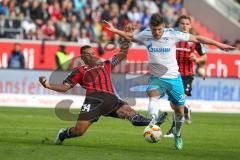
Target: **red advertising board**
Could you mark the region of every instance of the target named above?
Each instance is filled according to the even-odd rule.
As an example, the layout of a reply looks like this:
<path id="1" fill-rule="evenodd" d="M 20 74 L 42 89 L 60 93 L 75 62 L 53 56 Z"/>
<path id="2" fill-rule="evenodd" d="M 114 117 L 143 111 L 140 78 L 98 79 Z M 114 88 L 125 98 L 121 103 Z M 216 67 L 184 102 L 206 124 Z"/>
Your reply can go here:
<path id="1" fill-rule="evenodd" d="M 53 42 L 49 42 L 43 43 L 39 41 L 35 42 L 29 41 L 20 42 L 21 48 L 24 54 L 26 64 L 26 68 L 33 69 L 45 69 L 52 70 L 56 68 L 55 59 L 55 54 L 59 47 L 59 43 Z M 240 54 L 222 53 L 208 53 L 208 59 L 206 67 L 207 75 L 217 77 L 240 77 Z M 143 48 L 132 48 L 129 52 L 127 62 L 123 63 L 116 68 L 114 72 L 127 73 L 125 72 L 138 73 L 145 73 L 147 70 L 147 51 Z M 15 42 L 6 40 L 0 40 L 0 68 L 7 68 L 7 62 L 10 56 L 10 54 L 14 46 Z M 80 49 L 80 45 L 71 43 L 66 43 L 66 50 L 72 57 L 79 56 Z M 111 58 L 114 54 L 118 52 L 118 49 L 114 49 L 110 51 L 109 50 L 101 57 L 104 59 Z"/>

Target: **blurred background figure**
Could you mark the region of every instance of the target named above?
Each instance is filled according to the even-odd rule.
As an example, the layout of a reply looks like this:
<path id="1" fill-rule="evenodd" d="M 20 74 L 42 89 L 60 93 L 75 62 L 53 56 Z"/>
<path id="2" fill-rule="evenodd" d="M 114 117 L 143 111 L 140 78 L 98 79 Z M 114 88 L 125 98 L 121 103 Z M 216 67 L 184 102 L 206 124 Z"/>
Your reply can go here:
<path id="1" fill-rule="evenodd" d="M 56 68 L 59 70 L 65 71 L 69 69 L 69 63 L 70 57 L 65 50 L 65 46 L 63 45 L 61 45 L 60 44 L 59 49 L 56 53 L 55 57 L 56 63 Z"/>
<path id="2" fill-rule="evenodd" d="M 236 40 L 234 44 L 234 47 L 236 47 L 234 51 L 234 52 L 239 53 L 240 53 L 240 40 Z"/>
<path id="3" fill-rule="evenodd" d="M 8 68 L 17 69 L 24 69 L 25 67 L 25 60 L 23 55 L 21 51 L 21 48 L 19 43 L 16 43 L 12 52 L 10 58 L 8 62 Z"/>

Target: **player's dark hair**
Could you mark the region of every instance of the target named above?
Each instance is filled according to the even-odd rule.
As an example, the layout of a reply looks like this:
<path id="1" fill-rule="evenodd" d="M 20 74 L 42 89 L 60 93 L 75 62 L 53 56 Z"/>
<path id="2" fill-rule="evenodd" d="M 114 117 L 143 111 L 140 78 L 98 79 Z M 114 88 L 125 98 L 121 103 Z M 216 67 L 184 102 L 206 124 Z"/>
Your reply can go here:
<path id="1" fill-rule="evenodd" d="M 191 17 L 189 16 L 183 15 L 181 16 L 180 16 L 176 22 L 176 25 L 175 23 L 174 27 L 178 27 L 181 21 L 181 20 L 186 19 L 190 21 L 191 24 Z"/>
<path id="2" fill-rule="evenodd" d="M 156 26 L 160 25 L 164 23 L 164 19 L 162 15 L 158 13 L 156 13 L 152 15 L 150 19 L 150 25 L 152 26 Z"/>
<path id="3" fill-rule="evenodd" d="M 92 47 L 88 45 L 83 45 L 85 46 L 82 46 L 80 50 L 80 54 L 83 54 L 85 49 L 92 48 Z"/>

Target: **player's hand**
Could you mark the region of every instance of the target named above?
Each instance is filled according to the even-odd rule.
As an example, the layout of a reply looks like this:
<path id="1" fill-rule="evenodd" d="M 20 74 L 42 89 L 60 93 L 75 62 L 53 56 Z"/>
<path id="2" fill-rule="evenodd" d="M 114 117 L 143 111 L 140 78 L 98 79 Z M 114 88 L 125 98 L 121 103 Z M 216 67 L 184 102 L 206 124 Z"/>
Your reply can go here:
<path id="1" fill-rule="evenodd" d="M 47 89 L 47 81 L 46 77 L 42 76 L 39 77 L 39 81 L 45 89 L 46 87 Z"/>
<path id="2" fill-rule="evenodd" d="M 233 46 L 221 43 L 218 45 L 219 48 L 225 51 L 234 50 L 236 48 L 234 47 Z"/>
<path id="3" fill-rule="evenodd" d="M 108 27 L 106 27 L 106 29 L 114 33 L 115 33 L 117 29 L 109 22 L 108 22 L 105 20 L 102 21 L 108 25 Z"/>
<path id="4" fill-rule="evenodd" d="M 124 27 L 124 31 L 127 32 L 131 32 L 132 33 L 136 28 L 136 26 L 130 23 L 128 25 Z"/>
<path id="5" fill-rule="evenodd" d="M 193 62 L 197 63 L 197 58 L 196 54 L 192 52 L 189 56 L 189 60 L 193 61 Z"/>

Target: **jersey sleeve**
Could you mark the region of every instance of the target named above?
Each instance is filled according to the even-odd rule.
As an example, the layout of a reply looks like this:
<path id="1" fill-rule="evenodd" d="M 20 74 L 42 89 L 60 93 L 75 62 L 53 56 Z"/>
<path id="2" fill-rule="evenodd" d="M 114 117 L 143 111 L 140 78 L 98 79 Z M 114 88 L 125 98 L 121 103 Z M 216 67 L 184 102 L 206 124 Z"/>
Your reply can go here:
<path id="1" fill-rule="evenodd" d="M 68 75 L 63 82 L 63 84 L 67 83 L 68 84 L 72 87 L 73 87 L 78 83 L 81 81 L 82 75 L 79 68 L 76 68 L 72 70 Z"/>
<path id="2" fill-rule="evenodd" d="M 145 43 L 147 40 L 149 36 L 149 33 L 151 33 L 150 29 L 148 28 L 138 33 L 134 34 L 133 38 L 135 42 L 136 40 L 138 43 L 145 44 Z"/>
<path id="3" fill-rule="evenodd" d="M 173 34 L 172 34 L 174 37 L 176 41 L 176 42 L 185 41 L 189 41 L 190 37 L 190 34 L 189 33 L 185 33 L 178 31 L 173 31 Z"/>
<path id="4" fill-rule="evenodd" d="M 199 43 L 197 43 L 196 46 L 195 50 L 197 51 L 200 56 L 205 55 L 206 54 L 206 50 L 203 44 Z"/>

